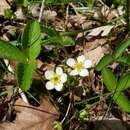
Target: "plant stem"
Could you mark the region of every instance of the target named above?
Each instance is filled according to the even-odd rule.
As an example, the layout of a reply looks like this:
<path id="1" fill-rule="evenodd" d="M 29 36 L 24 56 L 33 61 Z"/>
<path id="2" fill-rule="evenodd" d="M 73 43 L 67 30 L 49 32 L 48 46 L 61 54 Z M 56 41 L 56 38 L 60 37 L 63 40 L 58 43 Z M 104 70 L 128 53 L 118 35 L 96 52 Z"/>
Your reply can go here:
<path id="1" fill-rule="evenodd" d="M 67 115 L 68 116 L 71 106 L 72 102 L 71 104 L 71 101 L 70 101 L 65 115 L 61 122 L 59 123 L 63 124 L 63 123 L 66 119 Z M 70 93 L 70 97 L 72 97 L 72 93 Z"/>
<path id="2" fill-rule="evenodd" d="M 75 103 L 75 105 L 77 105 L 89 102 L 89 101 L 99 98 L 101 95 L 100 95 L 87 99 L 85 99 L 81 101 Z M 111 92 L 103 94 L 102 95 L 103 96 L 109 96 L 113 93 Z"/>

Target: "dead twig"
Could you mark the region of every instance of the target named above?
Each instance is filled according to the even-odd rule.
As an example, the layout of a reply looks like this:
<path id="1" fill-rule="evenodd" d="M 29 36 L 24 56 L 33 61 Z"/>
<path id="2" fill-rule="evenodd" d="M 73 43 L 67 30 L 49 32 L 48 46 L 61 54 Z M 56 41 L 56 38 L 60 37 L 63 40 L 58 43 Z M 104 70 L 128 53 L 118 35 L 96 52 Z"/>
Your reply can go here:
<path id="1" fill-rule="evenodd" d="M 42 3 L 39 16 L 38 22 L 39 21 L 40 23 L 43 17 L 44 5 L 45 0 L 42 0 Z"/>

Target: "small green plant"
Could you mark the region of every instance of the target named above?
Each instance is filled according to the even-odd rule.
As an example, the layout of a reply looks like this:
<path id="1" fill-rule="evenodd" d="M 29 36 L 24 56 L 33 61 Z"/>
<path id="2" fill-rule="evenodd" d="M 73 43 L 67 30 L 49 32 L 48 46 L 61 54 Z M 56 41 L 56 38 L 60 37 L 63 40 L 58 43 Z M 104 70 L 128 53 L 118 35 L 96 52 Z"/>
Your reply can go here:
<path id="1" fill-rule="evenodd" d="M 42 44 L 43 45 L 51 45 L 66 46 L 70 46 L 75 45 L 75 43 L 73 39 L 69 36 L 68 37 L 68 33 L 72 33 L 70 32 L 67 33 L 67 31 L 65 34 L 61 32 L 56 31 L 54 28 L 46 26 L 42 25 L 44 26 L 41 26 L 42 32 L 46 34 L 47 34 L 47 38 L 45 40 L 43 37 Z"/>
<path id="2" fill-rule="evenodd" d="M 45 71 L 44 76 L 47 81 L 46 80 L 45 86 L 47 90 L 51 90 L 55 89 L 57 91 L 63 91 L 64 93 L 64 90 L 67 91 L 67 95 L 69 95 L 70 99 L 66 113 L 62 121 L 60 122 L 56 122 L 54 129 L 55 128 L 59 129 L 57 130 L 62 130 L 62 126 L 64 121 L 65 123 L 68 119 L 68 114 L 70 109 L 71 103 L 73 101 L 71 101 L 73 93 L 73 89 L 79 86 L 81 81 L 87 77 L 88 75 L 89 77 L 89 67 L 90 69 L 92 65 L 92 61 L 88 59 L 83 55 L 81 55 L 77 57 L 75 58 L 77 59 L 73 58 L 68 58 L 66 61 L 66 63 L 67 64 L 63 63 L 59 65 L 55 64 L 55 67 L 50 68 Z M 74 116 L 80 120 L 80 121 L 84 122 L 88 119 L 89 115 L 87 110 L 85 109 L 80 110 L 82 111 L 77 112 Z M 81 86 L 84 87 L 84 85 Z"/>
<path id="3" fill-rule="evenodd" d="M 8 59 L 10 60 L 14 60 L 18 61 L 16 72 L 17 82 L 19 87 L 24 91 L 30 90 L 29 89 L 30 87 L 32 82 L 33 76 L 35 72 L 37 66 L 37 62 L 36 59 L 38 56 L 41 50 L 41 46 L 44 45 L 48 44 L 51 45 L 58 45 L 62 46 L 69 45 L 74 45 L 74 42 L 72 38 L 68 36 L 64 36 L 60 35 L 57 31 L 51 28 L 43 27 L 42 28 L 42 32 L 48 34 L 48 38 L 42 40 L 41 33 L 41 28 L 40 24 L 36 21 L 33 20 L 28 22 L 25 28 L 21 38 L 21 48 L 19 49 L 8 42 L 1 40 L 0 41 L 0 58 Z"/>
<path id="4" fill-rule="evenodd" d="M 7 59 L 14 60 L 18 61 L 16 73 L 18 86 L 23 90 L 26 91 L 29 89 L 32 82 L 33 76 L 36 69 L 36 59 L 40 52 L 41 44 L 41 37 L 40 24 L 36 21 L 30 21 L 26 26 L 23 33 L 21 40 L 21 49 L 19 49 L 9 43 L 2 40 L 0 40 L 0 57 L 3 58 Z"/>
<path id="5" fill-rule="evenodd" d="M 80 111 L 76 113 L 76 115 L 81 122 L 84 122 L 88 120 L 89 118 L 89 114 L 87 110 L 84 109 L 80 110 Z"/>
<path id="6" fill-rule="evenodd" d="M 126 49 L 130 44 L 130 40 L 129 38 L 125 40 L 116 48 L 116 49 L 113 54 L 108 54 L 104 56 L 96 67 L 97 72 L 98 71 L 101 71 L 102 78 L 105 85 L 109 91 L 113 93 L 112 98 L 124 111 L 129 113 L 130 111 L 130 102 L 126 96 L 125 96 L 124 92 L 129 86 L 130 88 L 130 74 L 129 72 L 125 73 L 127 72 L 121 74 L 120 78 L 117 78 L 113 72 L 106 66 L 110 64 L 114 61 L 117 62 L 119 62 L 121 64 L 128 65 L 130 64 L 129 55 L 128 53 L 128 56 L 124 54 L 124 53 Z"/>

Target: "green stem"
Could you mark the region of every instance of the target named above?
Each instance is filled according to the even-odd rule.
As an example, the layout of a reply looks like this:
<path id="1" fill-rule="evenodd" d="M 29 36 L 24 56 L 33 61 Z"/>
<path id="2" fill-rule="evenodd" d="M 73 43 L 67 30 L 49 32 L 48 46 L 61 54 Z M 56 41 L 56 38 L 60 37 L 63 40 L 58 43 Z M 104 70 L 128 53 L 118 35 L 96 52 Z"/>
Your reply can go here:
<path id="1" fill-rule="evenodd" d="M 40 106 L 40 103 L 31 93 L 27 91 L 26 93 L 34 99 L 34 101 L 36 101 Z"/>
<path id="2" fill-rule="evenodd" d="M 81 101 L 75 103 L 75 105 L 83 104 L 95 99 L 99 98 L 101 95 L 100 95 L 87 99 L 85 99 Z M 102 94 L 102 96 L 109 96 L 113 93 L 111 92 L 107 92 L 109 93 Z"/>

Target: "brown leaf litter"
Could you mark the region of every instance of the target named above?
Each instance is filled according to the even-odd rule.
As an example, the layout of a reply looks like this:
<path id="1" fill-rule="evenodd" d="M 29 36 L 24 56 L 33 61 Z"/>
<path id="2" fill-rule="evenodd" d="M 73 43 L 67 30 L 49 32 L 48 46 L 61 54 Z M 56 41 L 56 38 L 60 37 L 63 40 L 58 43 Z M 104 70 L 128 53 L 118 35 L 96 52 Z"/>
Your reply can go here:
<path id="1" fill-rule="evenodd" d="M 47 99 L 43 98 L 42 99 L 40 107 L 35 107 L 23 102 L 21 99 L 17 100 L 14 107 L 17 113 L 16 118 L 14 122 L 5 122 L 0 124 L 0 130 L 52 130 L 54 123 L 54 122 L 58 117 L 58 113 L 56 109 L 54 107 Z"/>

